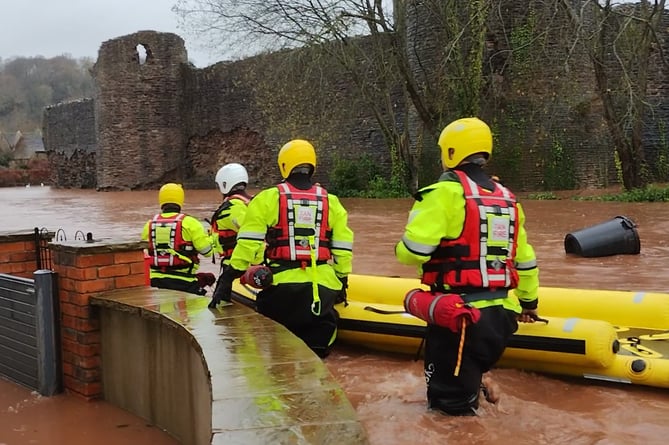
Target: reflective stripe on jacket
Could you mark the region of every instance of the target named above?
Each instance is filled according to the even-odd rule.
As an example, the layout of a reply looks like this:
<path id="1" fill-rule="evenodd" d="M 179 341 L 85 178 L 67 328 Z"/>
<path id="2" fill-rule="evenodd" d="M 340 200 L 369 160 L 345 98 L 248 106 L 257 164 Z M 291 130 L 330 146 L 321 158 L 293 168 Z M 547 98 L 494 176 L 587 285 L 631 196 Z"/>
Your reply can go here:
<path id="1" fill-rule="evenodd" d="M 238 194 L 234 194 L 226 197 L 220 207 L 213 213 L 211 221 L 211 230 L 218 238 L 218 243 L 220 246 L 219 254 L 222 259 L 230 258 L 236 244 L 237 233 L 245 215 L 247 206 L 251 198 Z"/>
<path id="2" fill-rule="evenodd" d="M 395 255 L 400 263 L 417 266 L 418 272 L 422 277 L 422 265 L 427 262 L 444 239 L 456 239 L 461 236 L 465 222 L 465 209 L 466 203 L 464 189 L 458 179 L 440 181 L 425 187 L 418 192 L 407 221 L 402 238 L 395 246 Z M 516 203 L 516 217 L 517 223 L 515 263 L 519 278 L 518 285 L 513 292 L 520 301 L 531 302 L 537 299 L 539 283 L 539 272 L 533 247 L 528 241 L 524 226 L 525 216 L 521 203 Z M 503 304 L 506 308 L 520 312 L 520 306 L 515 298 L 506 298 L 485 302 L 474 302 L 475 307 L 483 307 L 488 305 Z M 454 176 L 450 171 L 449 176 Z"/>
<path id="3" fill-rule="evenodd" d="M 237 244 L 229 264 L 237 270 L 245 270 L 256 260 L 258 253 L 264 249 L 265 239 L 269 229 L 278 225 L 279 221 L 279 188 L 271 187 L 260 192 L 250 201 L 245 218 L 237 237 Z M 326 196 L 328 209 L 327 222 L 331 229 L 330 250 L 332 260 L 317 265 L 317 278 L 319 284 L 333 290 L 340 290 L 342 285 L 337 276 L 346 276 L 351 272 L 352 262 L 353 232 L 348 226 L 348 214 L 336 196 L 329 193 Z M 281 270 L 275 273 L 273 279 L 275 284 L 288 283 L 301 283 L 312 282 L 311 262 L 305 262 L 305 268 L 299 267 Z"/>
<path id="4" fill-rule="evenodd" d="M 196 279 L 194 275 L 199 267 L 199 262 L 198 255 L 209 256 L 213 253 L 213 248 L 210 237 L 208 236 L 204 227 L 200 221 L 191 216 L 174 212 L 157 215 L 163 220 L 177 219 L 178 215 L 184 215 L 180 218 L 181 226 L 181 230 L 177 232 L 175 228 L 174 236 L 175 240 L 178 233 L 182 243 L 192 246 L 192 249 L 188 251 L 189 255 L 183 255 L 194 262 L 190 263 L 186 262 L 181 266 L 169 266 L 165 267 L 151 266 L 150 273 L 151 278 L 174 278 L 186 281 L 192 281 Z M 151 243 L 156 244 L 160 243 L 151 240 L 152 225 L 155 217 L 145 223 L 141 238 L 149 243 L 149 255 L 154 256 L 151 252 Z M 172 234 L 172 228 L 170 227 L 170 237 Z M 162 244 L 162 239 L 163 235 L 161 235 L 160 244 Z M 176 253 L 179 250 L 174 249 Z"/>
<path id="5" fill-rule="evenodd" d="M 450 288 L 481 288 L 495 290 L 501 288 L 514 289 L 518 283 L 518 277 L 514 263 L 518 228 L 516 198 L 507 188 L 495 182 L 495 189 L 491 192 L 480 187 L 462 171 L 454 170 L 463 187 L 465 200 L 465 218 L 460 236 L 455 239 L 443 238 L 432 254 L 430 260 L 423 264 L 422 282 L 439 290 L 444 290 L 444 284 Z"/>
<path id="6" fill-rule="evenodd" d="M 267 259 L 291 262 L 295 262 L 297 268 L 301 262 L 311 262 L 312 249 L 316 250 L 315 261 L 322 262 L 329 260 L 332 256 L 330 250 L 330 240 L 331 232 L 328 222 L 329 213 L 328 204 L 328 195 L 325 189 L 319 186 L 313 186 L 308 190 L 301 190 L 285 182 L 278 185 L 279 193 L 279 214 L 278 223 L 267 231 L 266 239 L 267 243 L 265 255 Z"/>

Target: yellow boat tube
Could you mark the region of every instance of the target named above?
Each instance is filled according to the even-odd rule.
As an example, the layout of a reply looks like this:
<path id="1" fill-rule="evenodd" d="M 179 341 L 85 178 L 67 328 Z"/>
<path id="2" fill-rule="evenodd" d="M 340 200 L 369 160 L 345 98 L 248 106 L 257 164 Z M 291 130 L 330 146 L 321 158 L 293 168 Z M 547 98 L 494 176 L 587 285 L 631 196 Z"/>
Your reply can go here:
<path id="1" fill-rule="evenodd" d="M 551 287 L 539 287 L 539 312 L 543 315 L 567 318 L 575 317 L 589 319 L 604 320 L 616 326 L 632 326 L 650 329 L 669 329 L 669 294 L 654 292 L 597 290 Z M 384 303 L 402 306 L 406 292 L 413 288 L 424 287 L 418 279 L 350 274 L 348 293 L 353 299 L 370 303 Z"/>
<path id="2" fill-rule="evenodd" d="M 669 294 L 560 288 L 545 288 L 540 289 L 540 313 L 549 323 L 520 324 L 498 365 L 540 372 L 669 388 Z M 403 304 L 405 294 L 411 289 L 422 287 L 417 279 L 361 275 L 351 274 L 349 278 L 348 305 L 337 305 L 340 318 L 338 341 L 375 350 L 415 355 L 420 355 L 426 326 L 425 322 L 405 312 Z M 234 299 L 250 306 L 254 304 L 254 293 L 236 283 Z"/>
<path id="3" fill-rule="evenodd" d="M 560 363 L 597 368 L 607 367 L 612 363 L 619 348 L 618 339 L 615 328 L 609 323 L 599 320 L 571 318 L 547 317 L 549 323 L 520 324 L 518 330 L 512 338 L 510 347 L 505 351 L 505 357 L 511 362 L 522 360 L 535 362 Z M 418 355 L 427 323 L 407 313 L 400 313 L 404 310 L 401 306 L 376 304 L 372 306 L 349 299 L 349 306 L 338 305 L 337 309 L 340 315 L 338 337 L 340 341 L 372 349 Z"/>

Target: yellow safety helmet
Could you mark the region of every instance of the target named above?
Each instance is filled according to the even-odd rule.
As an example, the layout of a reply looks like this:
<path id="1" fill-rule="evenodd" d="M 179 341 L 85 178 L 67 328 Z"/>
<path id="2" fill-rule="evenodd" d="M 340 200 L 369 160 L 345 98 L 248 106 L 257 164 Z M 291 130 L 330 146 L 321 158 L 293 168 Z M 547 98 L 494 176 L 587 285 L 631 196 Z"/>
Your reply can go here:
<path id="1" fill-rule="evenodd" d="M 441 151 L 441 157 L 443 168 L 453 168 L 460 164 L 465 158 L 476 153 L 484 153 L 489 160 L 492 153 L 492 134 L 488 124 L 477 118 L 464 118 L 453 121 L 442 130 L 438 142 Z"/>
<path id="2" fill-rule="evenodd" d="M 167 183 L 160 188 L 158 197 L 159 203 L 161 207 L 166 204 L 176 204 L 183 208 L 184 200 L 184 191 L 181 184 L 171 183 Z"/>
<path id="3" fill-rule="evenodd" d="M 281 174 L 284 179 L 288 177 L 293 169 L 297 166 L 303 164 L 307 164 L 312 166 L 314 171 L 316 166 L 316 157 L 315 150 L 312 144 L 306 140 L 296 139 L 285 144 L 280 150 L 278 156 L 278 164 Z"/>

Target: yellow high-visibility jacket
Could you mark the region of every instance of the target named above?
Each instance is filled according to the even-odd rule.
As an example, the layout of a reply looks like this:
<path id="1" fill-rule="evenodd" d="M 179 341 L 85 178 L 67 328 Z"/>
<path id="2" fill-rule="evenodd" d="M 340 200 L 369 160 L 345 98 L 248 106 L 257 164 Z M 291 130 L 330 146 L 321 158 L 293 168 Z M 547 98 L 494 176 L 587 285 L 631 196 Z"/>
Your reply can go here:
<path id="1" fill-rule="evenodd" d="M 441 181 L 419 190 L 421 199 L 416 201 L 411 209 L 402 239 L 396 246 L 395 254 L 400 263 L 418 266 L 419 272 L 422 276 L 422 264 L 430 260 L 430 253 L 436 250 L 442 239 L 457 239 L 463 230 L 465 218 L 465 204 L 464 189 L 458 181 Z M 517 203 L 519 229 L 517 238 L 516 255 L 514 259 L 519 278 L 519 285 L 514 291 L 519 300 L 528 303 L 535 301 L 538 297 L 539 273 L 534 249 L 527 239 L 527 234 L 524 227 L 525 215 L 521 204 Z M 522 309 L 515 298 L 474 301 L 472 305 L 480 308 L 500 304 L 507 308 L 520 313 Z M 407 245 L 414 246 L 410 250 Z M 425 254 L 417 254 L 417 250 Z"/>
<path id="2" fill-rule="evenodd" d="M 192 216 L 186 215 L 182 221 L 182 237 L 184 241 L 190 241 L 197 252 L 207 258 L 213 254 L 213 248 L 212 241 L 201 222 Z M 167 278 L 180 279 L 184 281 L 196 281 L 195 274 L 199 268 L 199 264 L 195 264 L 189 273 L 189 266 L 182 269 L 174 270 L 179 274 L 171 274 L 168 272 L 162 272 L 152 269 L 150 271 L 150 278 Z M 149 241 L 149 235 L 151 219 L 145 223 L 141 237 L 143 241 Z M 177 216 L 177 212 L 161 213 L 162 218 L 171 218 Z"/>
<path id="3" fill-rule="evenodd" d="M 212 239 L 214 246 L 215 253 L 219 255 L 223 254 L 224 250 L 219 241 L 218 232 L 233 232 L 238 233 L 246 215 L 247 209 L 247 204 L 243 199 L 233 197 L 227 201 L 228 205 L 218 216 L 218 219 L 212 220 Z M 229 264 L 230 258 L 226 257 L 222 259 L 224 264 Z"/>
<path id="4" fill-rule="evenodd" d="M 277 186 L 263 190 L 250 201 L 244 221 L 238 233 L 237 243 L 231 259 L 230 264 L 234 269 L 242 271 L 255 262 L 259 252 L 265 247 L 265 240 L 268 229 L 279 223 L 279 191 Z M 338 278 L 347 276 L 352 271 L 352 251 L 354 235 L 352 230 L 348 226 L 348 217 L 347 212 L 336 196 L 328 192 L 328 222 L 332 231 L 330 247 L 333 258 L 330 262 L 316 266 L 318 284 L 333 290 L 340 290 L 343 286 Z M 273 284 L 290 283 L 303 283 L 312 282 L 313 275 L 310 264 L 304 268 L 295 268 L 281 271 L 273 275 Z"/>

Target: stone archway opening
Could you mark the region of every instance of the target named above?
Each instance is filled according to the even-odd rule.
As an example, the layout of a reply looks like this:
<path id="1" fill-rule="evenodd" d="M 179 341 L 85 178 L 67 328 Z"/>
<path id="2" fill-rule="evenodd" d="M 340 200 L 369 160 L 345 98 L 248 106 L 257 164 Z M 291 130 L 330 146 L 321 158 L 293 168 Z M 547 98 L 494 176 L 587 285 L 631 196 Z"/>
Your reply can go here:
<path id="1" fill-rule="evenodd" d="M 144 65 L 152 59 L 152 54 L 151 50 L 148 45 L 138 43 L 135 48 L 135 59 L 140 65 Z"/>

